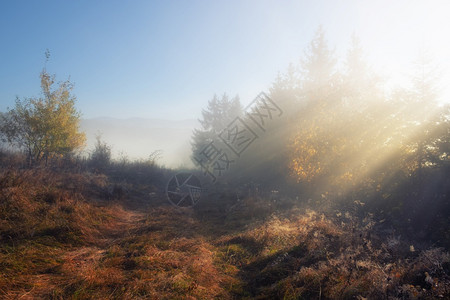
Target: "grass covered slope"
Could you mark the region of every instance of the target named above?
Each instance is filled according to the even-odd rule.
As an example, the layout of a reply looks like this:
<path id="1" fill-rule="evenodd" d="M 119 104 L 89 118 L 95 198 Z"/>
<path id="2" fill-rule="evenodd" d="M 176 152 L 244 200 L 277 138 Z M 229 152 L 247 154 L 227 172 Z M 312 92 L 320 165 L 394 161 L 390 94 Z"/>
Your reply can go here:
<path id="1" fill-rule="evenodd" d="M 113 185 L 105 175 L 61 173 L 46 171 L 10 171 L 2 171 L 0 183 L 0 297 L 6 299 L 278 299 L 429 299 L 450 297 L 450 257 L 446 250 L 405 239 L 383 226 L 383 222 L 368 214 L 363 217 L 350 210 L 321 212 L 290 198 L 268 199 L 257 195 L 244 197 L 240 200 L 227 193 L 209 193 L 195 209 L 180 210 L 168 205 L 160 196 L 156 198 L 133 186 L 124 194 L 111 193 Z"/>

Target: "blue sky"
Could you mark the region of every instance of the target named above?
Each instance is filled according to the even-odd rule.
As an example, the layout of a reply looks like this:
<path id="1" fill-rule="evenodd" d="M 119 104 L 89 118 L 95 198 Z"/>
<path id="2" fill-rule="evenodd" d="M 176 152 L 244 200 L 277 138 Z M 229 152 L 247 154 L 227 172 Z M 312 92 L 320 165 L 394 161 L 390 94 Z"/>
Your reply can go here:
<path id="1" fill-rule="evenodd" d="M 0 1 L 0 112 L 12 107 L 16 96 L 25 97 L 39 96 L 39 74 L 45 63 L 44 51 L 49 48 L 51 57 L 46 70 L 56 75 L 58 80 L 70 79 L 75 85 L 74 93 L 77 97 L 77 106 L 85 118 L 104 116 L 123 118 L 138 117 L 172 119 L 198 118 L 202 110 L 215 93 L 234 95 L 239 94 L 243 103 L 248 103 L 261 91 L 267 90 L 279 72 L 284 72 L 290 62 L 297 62 L 320 24 L 324 26 L 330 45 L 336 47 L 337 56 L 344 55 L 353 32 L 359 35 L 368 54 L 369 61 L 387 75 L 394 77 L 409 64 L 420 45 L 430 46 L 441 66 L 447 67 L 450 53 L 447 16 L 449 12 L 446 2 L 422 1 L 398 1 L 393 3 L 385 1 L 169 1 Z"/>

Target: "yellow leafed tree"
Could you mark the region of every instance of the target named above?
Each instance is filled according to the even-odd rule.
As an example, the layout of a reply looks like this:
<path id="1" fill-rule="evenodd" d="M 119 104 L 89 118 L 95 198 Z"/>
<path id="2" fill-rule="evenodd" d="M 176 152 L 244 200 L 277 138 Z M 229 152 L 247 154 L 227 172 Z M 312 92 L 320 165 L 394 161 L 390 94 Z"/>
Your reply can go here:
<path id="1" fill-rule="evenodd" d="M 2 117 L 3 118 L 0 129 L 6 141 L 26 151 L 27 159 L 29 166 L 45 162 L 46 165 L 50 159 L 69 154 L 85 145 L 86 138 L 84 133 L 79 131 L 80 112 L 76 110 L 75 105 L 76 98 L 71 93 L 73 86 L 69 81 L 58 83 L 55 88 L 55 77 L 51 75 L 49 75 L 45 69 L 40 73 L 42 97 L 36 98 L 25 98 L 23 101 L 17 98 L 15 107 Z"/>

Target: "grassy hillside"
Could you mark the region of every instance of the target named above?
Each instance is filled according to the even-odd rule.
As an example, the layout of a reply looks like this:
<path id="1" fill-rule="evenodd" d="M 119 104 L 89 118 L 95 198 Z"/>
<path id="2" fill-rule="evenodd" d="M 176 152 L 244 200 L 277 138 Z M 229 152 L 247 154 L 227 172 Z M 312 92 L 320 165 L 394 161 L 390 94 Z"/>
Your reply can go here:
<path id="1" fill-rule="evenodd" d="M 0 172 L 0 297 L 6 299 L 270 299 L 429 299 L 450 297 L 450 257 L 447 250 L 405 239 L 382 226 L 382 220 L 376 220 L 369 214 L 362 218 L 352 211 L 320 211 L 311 209 L 307 202 L 280 196 L 249 195 L 239 198 L 228 191 L 210 191 L 194 209 L 179 209 L 168 205 L 158 189 L 151 194 L 141 185 L 128 185 L 126 191 L 118 193 L 118 187 L 108 176 L 89 173 L 73 173 L 44 170 L 19 170 L 10 169 Z"/>

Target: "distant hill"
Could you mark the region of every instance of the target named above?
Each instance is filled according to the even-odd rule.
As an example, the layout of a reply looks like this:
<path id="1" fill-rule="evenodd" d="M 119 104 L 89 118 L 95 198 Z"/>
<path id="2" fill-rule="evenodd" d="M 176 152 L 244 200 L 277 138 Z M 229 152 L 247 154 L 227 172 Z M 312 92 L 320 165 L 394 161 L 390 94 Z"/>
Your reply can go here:
<path id="1" fill-rule="evenodd" d="M 190 159 L 191 149 L 190 143 L 193 130 L 200 123 L 194 119 L 175 121 L 159 119 L 151 119 L 137 118 L 123 119 L 104 117 L 99 118 L 82 119 L 80 129 L 86 133 L 87 141 L 87 145 L 86 149 L 89 153 L 94 148 L 96 135 L 101 134 L 102 140 L 112 146 L 113 157 L 119 157 L 122 152 L 131 159 L 142 158 L 147 158 L 154 150 L 162 150 L 162 157 L 159 162 L 168 167 L 191 166 L 192 163 Z"/>

